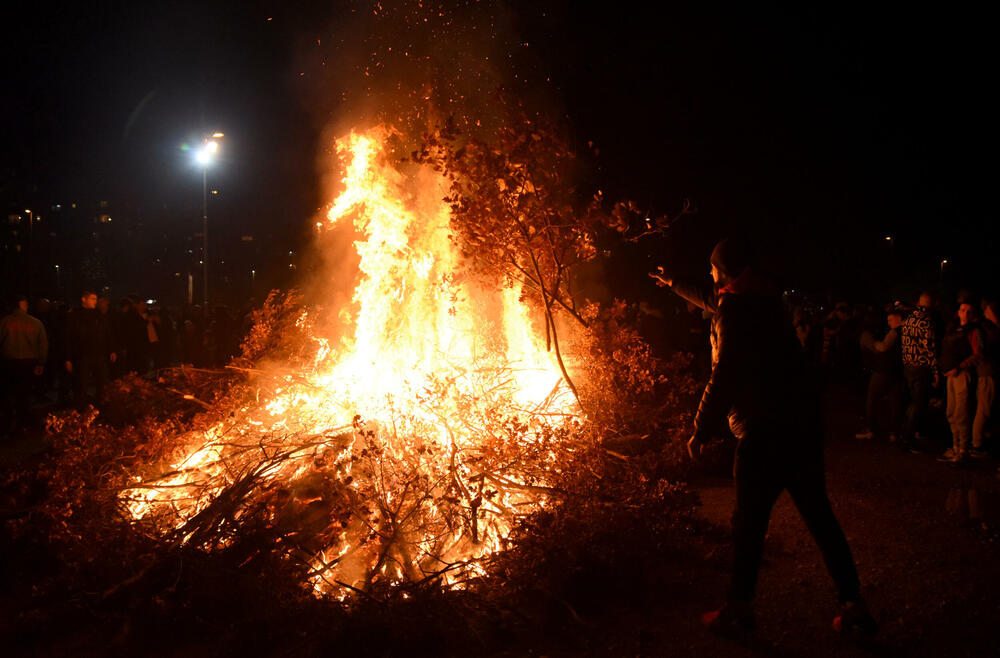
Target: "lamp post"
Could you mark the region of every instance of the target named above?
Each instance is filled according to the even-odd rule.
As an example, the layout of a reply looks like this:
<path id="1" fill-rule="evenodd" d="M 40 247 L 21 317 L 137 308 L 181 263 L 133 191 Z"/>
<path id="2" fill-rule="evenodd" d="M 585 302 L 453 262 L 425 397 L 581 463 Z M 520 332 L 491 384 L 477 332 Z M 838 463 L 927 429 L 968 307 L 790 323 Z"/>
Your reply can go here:
<path id="1" fill-rule="evenodd" d="M 34 214 L 32 210 L 26 208 L 25 211 L 29 217 L 29 228 L 27 242 L 27 257 L 28 263 L 27 272 L 26 293 L 30 298 L 32 294 L 33 265 L 34 267 L 33 256 L 33 228 Z"/>
<path id="2" fill-rule="evenodd" d="M 214 132 L 210 138 L 206 138 L 203 145 L 195 154 L 196 161 L 202 166 L 203 180 L 202 232 L 203 236 L 203 312 L 208 314 L 209 292 L 208 273 L 209 275 L 208 241 L 207 189 L 207 169 L 214 159 L 219 147 L 218 139 L 225 135 L 220 132 Z"/>

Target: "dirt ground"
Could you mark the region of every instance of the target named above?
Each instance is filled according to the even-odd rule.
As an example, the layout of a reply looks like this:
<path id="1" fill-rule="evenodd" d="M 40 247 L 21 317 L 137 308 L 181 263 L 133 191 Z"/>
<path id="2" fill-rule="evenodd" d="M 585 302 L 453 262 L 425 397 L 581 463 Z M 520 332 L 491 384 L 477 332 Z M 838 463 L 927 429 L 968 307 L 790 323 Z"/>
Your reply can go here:
<path id="1" fill-rule="evenodd" d="M 749 641 L 741 644 L 711 636 L 699 625 L 699 615 L 720 605 L 727 583 L 731 552 L 728 525 L 735 495 L 729 478 L 713 477 L 690 482 L 702 501 L 696 512 L 702 525 L 694 540 L 698 554 L 681 569 L 667 560 L 655 567 L 636 568 L 635 579 L 644 581 L 645 600 L 627 605 L 617 600 L 599 613 L 581 612 L 576 627 L 556 629 L 549 635 L 518 638 L 500 656 L 811 656 L 1000 656 L 1000 479 L 996 476 L 1000 460 L 988 458 L 960 470 L 934 460 L 945 444 L 939 440 L 920 455 L 907 452 L 883 440 L 853 439 L 856 416 L 842 411 L 830 417 L 831 435 L 826 442 L 829 495 L 855 555 L 866 596 L 883 629 L 875 640 L 862 645 L 837 636 L 830 627 L 837 610 L 834 591 L 818 551 L 787 494 L 783 494 L 774 508 L 756 602 L 758 630 Z M 42 442 L 17 442 L 4 445 L 2 462 L 29 460 L 45 448 Z"/>
<path id="2" fill-rule="evenodd" d="M 539 651 L 534 655 L 738 656 L 1000 656 L 1000 483 L 997 459 L 982 460 L 959 470 L 934 459 L 947 446 L 939 441 L 925 446 L 927 453 L 912 454 L 884 441 L 854 439 L 854 417 L 843 414 L 829 420 L 834 429 L 826 444 L 828 485 L 831 501 L 851 545 L 869 605 L 882 626 L 877 639 L 862 643 L 845 640 L 830 630 L 837 609 L 834 589 L 817 549 L 786 492 L 773 510 L 756 602 L 758 629 L 748 642 L 740 644 L 711 636 L 699 626 L 699 615 L 720 605 L 727 584 L 730 555 L 728 525 L 734 501 L 733 481 L 719 477 L 690 483 L 700 495 L 698 515 L 710 525 L 700 537 L 705 559 L 682 574 L 665 564 L 659 572 L 646 575 L 659 593 L 639 615 L 629 612 L 607 619 L 587 619 L 573 647 Z"/>

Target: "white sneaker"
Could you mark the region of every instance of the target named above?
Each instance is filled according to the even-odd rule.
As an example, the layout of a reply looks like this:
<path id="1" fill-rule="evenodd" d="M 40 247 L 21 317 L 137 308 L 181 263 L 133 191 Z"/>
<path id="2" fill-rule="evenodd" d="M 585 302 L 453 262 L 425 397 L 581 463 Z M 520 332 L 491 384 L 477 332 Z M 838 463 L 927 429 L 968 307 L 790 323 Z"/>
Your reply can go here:
<path id="1" fill-rule="evenodd" d="M 954 462 L 958 460 L 958 456 L 953 449 L 950 448 L 937 458 L 937 461 L 942 462 Z"/>

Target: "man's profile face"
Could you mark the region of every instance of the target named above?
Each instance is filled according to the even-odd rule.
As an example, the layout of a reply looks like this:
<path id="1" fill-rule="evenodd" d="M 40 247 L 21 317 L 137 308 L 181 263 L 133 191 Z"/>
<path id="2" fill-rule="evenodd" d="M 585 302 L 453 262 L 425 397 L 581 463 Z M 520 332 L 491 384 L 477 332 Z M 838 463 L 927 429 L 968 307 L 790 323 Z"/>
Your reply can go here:
<path id="1" fill-rule="evenodd" d="M 710 273 L 715 284 L 719 284 L 720 282 L 721 274 L 717 267 L 712 263 Z"/>
<path id="2" fill-rule="evenodd" d="M 92 309 L 96 308 L 97 302 L 97 294 L 89 294 L 81 297 L 81 304 L 83 308 L 88 309 Z"/>

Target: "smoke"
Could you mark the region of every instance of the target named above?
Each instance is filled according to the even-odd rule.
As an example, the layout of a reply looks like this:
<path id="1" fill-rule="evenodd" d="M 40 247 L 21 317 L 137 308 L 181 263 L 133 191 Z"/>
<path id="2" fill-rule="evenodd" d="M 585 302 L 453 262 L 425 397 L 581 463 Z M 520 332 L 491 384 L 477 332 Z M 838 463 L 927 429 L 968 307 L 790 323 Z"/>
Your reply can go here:
<path id="1" fill-rule="evenodd" d="M 300 100 L 320 137 L 316 153 L 318 181 L 321 197 L 328 205 L 342 189 L 343 163 L 338 160 L 334 142 L 352 130 L 363 131 L 380 123 L 396 130 L 394 145 L 401 158 L 417 147 L 423 135 L 446 123 L 485 140 L 511 117 L 511 112 L 538 116 L 558 114 L 561 106 L 530 46 L 518 37 L 516 16 L 505 3 L 464 1 L 430 3 L 416 0 L 351 3 L 345 8 L 333 10 L 321 27 L 303 26 L 294 60 Z M 324 222 L 327 207 L 320 207 L 308 225 L 315 234 L 304 270 L 313 274 L 300 284 L 309 299 L 322 300 L 333 316 L 348 303 L 358 277 L 353 243 L 358 237 L 348 225 L 328 232 L 316 226 Z M 500 99 L 516 99 L 516 108 Z"/>

